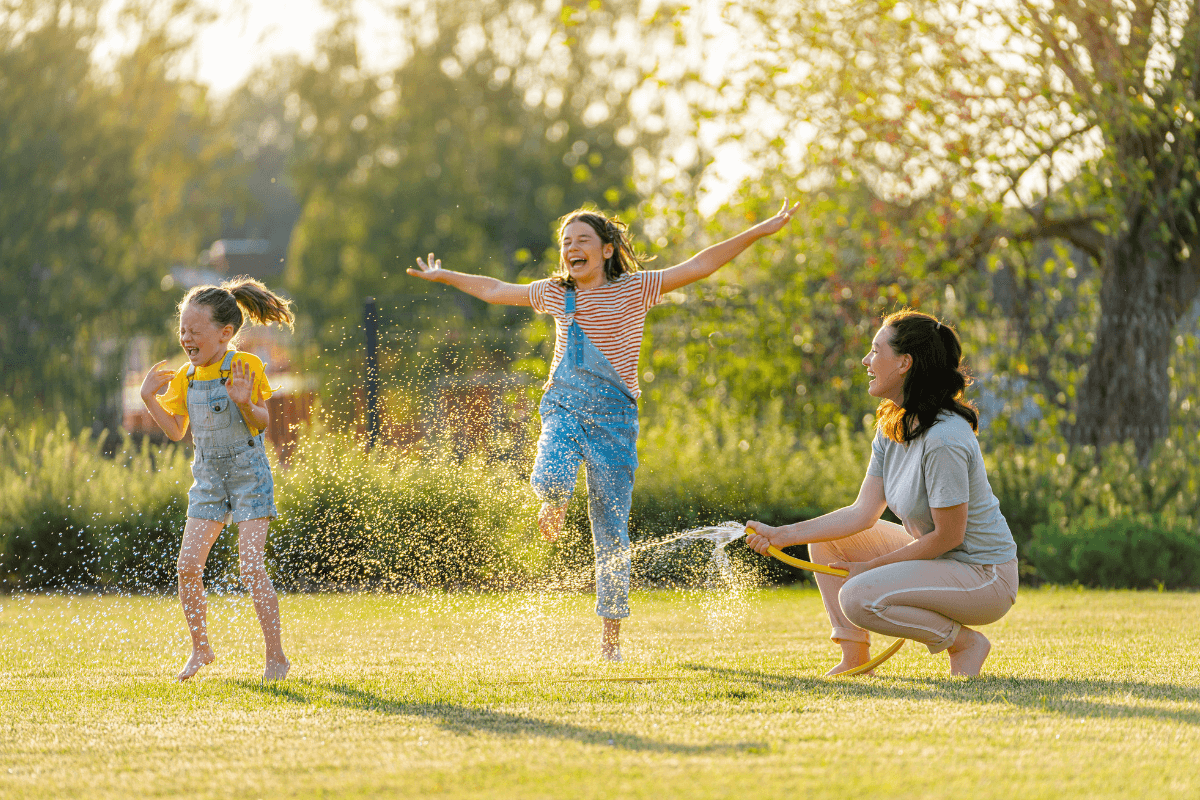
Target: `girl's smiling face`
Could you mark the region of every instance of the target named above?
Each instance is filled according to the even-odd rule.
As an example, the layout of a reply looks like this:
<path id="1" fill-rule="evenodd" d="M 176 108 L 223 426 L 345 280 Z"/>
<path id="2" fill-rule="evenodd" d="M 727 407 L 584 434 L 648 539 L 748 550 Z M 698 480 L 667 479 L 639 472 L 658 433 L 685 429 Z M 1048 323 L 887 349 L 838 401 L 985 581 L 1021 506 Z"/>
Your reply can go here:
<path id="1" fill-rule="evenodd" d="M 213 319 L 211 307 L 189 302 L 180 313 L 179 341 L 190 363 L 196 366 L 208 366 L 222 359 L 235 332 L 232 324 L 219 328 Z"/>
<path id="2" fill-rule="evenodd" d="M 868 387 L 869 394 L 874 397 L 891 400 L 898 406 L 902 404 L 903 396 L 904 378 L 912 363 L 912 357 L 908 355 L 897 355 L 890 346 L 894 331 L 891 327 L 883 326 L 877 333 L 872 341 L 871 350 L 862 361 L 871 380 Z"/>
<path id="3" fill-rule="evenodd" d="M 602 242 L 596 230 L 586 222 L 576 221 L 570 223 L 563 229 L 560 242 L 560 258 L 567 268 L 577 287 L 585 289 L 601 285 L 606 282 L 605 263 L 614 253 L 614 244 Z"/>

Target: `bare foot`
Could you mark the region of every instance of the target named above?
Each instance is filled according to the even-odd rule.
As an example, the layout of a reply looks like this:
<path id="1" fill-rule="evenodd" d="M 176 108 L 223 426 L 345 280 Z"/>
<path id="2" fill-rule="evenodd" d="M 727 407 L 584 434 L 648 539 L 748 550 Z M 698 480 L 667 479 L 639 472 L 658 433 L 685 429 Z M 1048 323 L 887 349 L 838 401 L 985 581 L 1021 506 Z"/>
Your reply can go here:
<path id="1" fill-rule="evenodd" d="M 281 661 L 266 662 L 263 678 L 263 683 L 284 680 L 290 668 L 290 662 L 285 659 Z"/>
<path id="2" fill-rule="evenodd" d="M 983 634 L 963 626 L 954 642 L 947 651 L 949 655 L 952 676 L 978 676 L 983 664 L 990 653 L 991 643 Z"/>
<path id="3" fill-rule="evenodd" d="M 825 676 L 833 676 L 853 669 L 867 663 L 870 659 L 870 644 L 843 640 L 837 640 L 842 650 L 843 656 L 842 661 L 827 672 Z"/>
<path id="4" fill-rule="evenodd" d="M 538 526 L 543 539 L 550 542 L 555 541 L 560 533 L 564 524 L 567 505 L 557 506 L 544 502 L 538 514 Z"/>
<path id="5" fill-rule="evenodd" d="M 603 618 L 602 625 L 601 659 L 612 662 L 622 662 L 620 647 L 620 620 Z"/>
<path id="6" fill-rule="evenodd" d="M 209 648 L 194 649 L 191 656 L 183 669 L 177 676 L 177 681 L 182 682 L 189 679 L 203 667 L 211 663 L 215 660 L 215 654 L 210 647 Z"/>

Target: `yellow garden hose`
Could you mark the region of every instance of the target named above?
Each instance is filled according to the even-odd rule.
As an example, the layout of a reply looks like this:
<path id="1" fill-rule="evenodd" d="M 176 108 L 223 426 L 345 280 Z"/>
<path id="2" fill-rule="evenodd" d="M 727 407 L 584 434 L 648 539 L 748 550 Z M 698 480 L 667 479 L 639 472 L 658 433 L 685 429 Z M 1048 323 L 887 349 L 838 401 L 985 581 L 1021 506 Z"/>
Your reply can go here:
<path id="1" fill-rule="evenodd" d="M 848 571 L 806 561 L 792 557 L 773 546 L 769 546 L 767 550 L 768 554 L 786 564 L 799 568 L 840 577 L 845 577 L 849 575 Z M 868 672 L 872 670 L 893 656 L 903 646 L 905 639 L 899 638 L 881 653 L 863 664 L 835 675 L 834 677 L 848 677 Z M 747 533 L 755 532 L 747 529 Z"/>

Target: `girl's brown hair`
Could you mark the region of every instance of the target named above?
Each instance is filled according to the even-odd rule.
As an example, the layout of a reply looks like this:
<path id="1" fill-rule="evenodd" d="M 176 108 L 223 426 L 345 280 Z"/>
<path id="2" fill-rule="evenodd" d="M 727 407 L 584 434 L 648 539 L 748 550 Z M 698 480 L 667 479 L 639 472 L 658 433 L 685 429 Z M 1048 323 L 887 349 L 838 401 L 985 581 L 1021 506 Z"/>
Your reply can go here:
<path id="1" fill-rule="evenodd" d="M 881 400 L 877 412 L 877 429 L 893 441 L 907 443 L 917 439 L 933 426 L 943 411 L 950 411 L 961 416 L 969 422 L 973 430 L 978 430 L 978 414 L 975 407 L 964 400 L 964 390 L 972 381 L 961 365 L 962 349 L 958 335 L 952 328 L 927 314 L 907 309 L 892 314 L 884 319 L 883 326 L 892 330 L 890 345 L 895 354 L 912 356 L 912 365 L 904 377 L 902 405 L 897 405 L 888 399 Z"/>
<path id="2" fill-rule="evenodd" d="M 180 314 L 190 302 L 211 308 L 213 321 L 219 327 L 233 324 L 235 336 L 243 325 L 247 316 L 253 322 L 264 325 L 276 322 L 292 329 L 295 318 L 291 308 L 291 302 L 268 289 L 263 283 L 247 276 L 239 276 L 226 281 L 219 286 L 202 286 L 191 289 L 179 303 L 178 310 Z"/>
<path id="3" fill-rule="evenodd" d="M 566 227 L 575 222 L 587 223 L 596 233 L 602 244 L 613 244 L 613 255 L 606 259 L 604 267 L 606 280 L 612 281 L 624 274 L 636 272 L 641 269 L 641 262 L 651 260 L 651 258 L 634 250 L 627 225 L 615 217 L 611 218 L 597 211 L 586 209 L 578 209 L 564 216 L 560 221 L 558 229 L 558 239 L 560 243 Z M 574 287 L 574 279 L 570 276 L 568 266 L 563 259 L 560 248 L 558 269 L 551 278 L 565 286 Z"/>

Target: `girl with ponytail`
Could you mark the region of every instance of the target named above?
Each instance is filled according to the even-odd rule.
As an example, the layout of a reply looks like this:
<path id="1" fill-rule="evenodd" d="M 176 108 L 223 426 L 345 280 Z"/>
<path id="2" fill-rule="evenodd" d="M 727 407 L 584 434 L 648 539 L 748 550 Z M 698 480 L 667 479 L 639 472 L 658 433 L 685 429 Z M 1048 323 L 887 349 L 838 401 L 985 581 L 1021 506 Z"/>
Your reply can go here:
<path id="1" fill-rule="evenodd" d="M 192 641 L 192 655 L 176 679 L 184 682 L 216 657 L 207 637 L 205 592 L 202 577 L 208 553 L 225 525 L 237 522 L 240 577 L 252 596 L 265 641 L 264 681 L 283 679 L 291 666 L 282 649 L 278 599 L 263 560 L 269 520 L 277 516 L 273 495 L 273 479 L 264 448 L 264 433 L 270 419 L 266 400 L 273 394 L 258 356 L 235 350 L 236 336 L 245 323 L 293 325 L 294 318 L 289 301 L 272 292 L 260 282 L 244 276 L 216 286 L 193 287 L 179 304 L 179 340 L 187 359 L 177 370 L 167 369 L 165 360 L 154 365 L 144 379 L 140 395 L 153 418 L 171 440 L 179 441 L 191 426 L 195 453 L 192 468 L 194 482 L 188 494 L 188 512 L 177 567 L 180 598 Z"/>
<path id="2" fill-rule="evenodd" d="M 843 659 L 828 674 L 848 671 L 869 661 L 870 631 L 922 642 L 931 653 L 948 652 L 951 675 L 977 676 L 992 647 L 984 635 L 966 626 L 989 624 L 1001 618 L 1015 602 L 1018 583 L 1015 543 L 989 484 L 977 438 L 978 414 L 962 395 L 970 382 L 961 365 L 962 347 L 955 330 L 928 314 L 907 310 L 887 316 L 863 362 L 870 380 L 868 392 L 880 400 L 871 460 L 855 504 L 817 518 L 779 527 L 751 521 L 748 545 L 765 555 L 767 548 L 806 544 L 812 561 L 847 570 L 849 576 L 815 575 Z M 904 525 L 879 521 L 884 508 L 890 508 Z"/>

